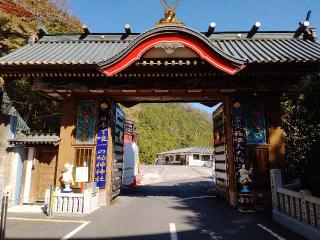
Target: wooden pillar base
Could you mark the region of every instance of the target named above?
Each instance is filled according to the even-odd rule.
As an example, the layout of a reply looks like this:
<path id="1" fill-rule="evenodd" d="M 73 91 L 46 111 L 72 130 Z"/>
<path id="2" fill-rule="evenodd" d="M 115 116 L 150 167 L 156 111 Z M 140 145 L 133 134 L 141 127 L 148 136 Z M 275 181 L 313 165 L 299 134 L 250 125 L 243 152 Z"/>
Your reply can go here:
<path id="1" fill-rule="evenodd" d="M 105 197 L 106 195 L 105 202 L 106 200 L 106 204 L 108 207 L 111 203 L 112 199 L 112 194 L 110 192 L 106 192 L 106 193 Z"/>
<path id="2" fill-rule="evenodd" d="M 99 205 L 104 205 L 102 206 L 109 205 L 106 200 L 106 189 L 99 189 Z"/>
<path id="3" fill-rule="evenodd" d="M 236 208 L 238 205 L 238 193 L 235 191 L 233 191 L 229 190 L 229 202 L 231 206 Z"/>

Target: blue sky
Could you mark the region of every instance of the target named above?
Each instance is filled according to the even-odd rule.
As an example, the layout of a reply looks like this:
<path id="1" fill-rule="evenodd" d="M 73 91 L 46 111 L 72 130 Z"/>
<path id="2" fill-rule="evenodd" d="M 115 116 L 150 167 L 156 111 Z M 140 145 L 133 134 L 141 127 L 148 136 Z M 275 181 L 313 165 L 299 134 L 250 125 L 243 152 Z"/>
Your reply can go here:
<path id="1" fill-rule="evenodd" d="M 304 19 L 308 10 L 312 10 L 311 26 L 320 26 L 320 0 L 213 0 L 182 0 L 177 10 L 177 16 L 185 22 L 186 26 L 202 31 L 206 31 L 209 23 L 213 21 L 217 22 L 217 31 L 226 31 L 249 30 L 252 25 L 255 21 L 261 21 L 262 25 L 260 30 L 294 30 L 298 27 L 298 22 Z M 69 0 L 72 12 L 76 15 L 95 32 L 119 32 L 123 31 L 125 23 L 130 23 L 134 32 L 142 32 L 153 27 L 155 22 L 163 16 L 163 9 L 160 0 Z M 170 3 L 174 2 L 169 0 Z"/>
<path id="2" fill-rule="evenodd" d="M 245 31 L 250 29 L 254 22 L 259 21 L 262 23 L 261 30 L 294 30 L 298 27 L 298 22 L 305 19 L 308 10 L 312 10 L 311 23 L 312 27 L 320 27 L 320 0 L 223 0 L 182 0 L 177 10 L 177 15 L 186 25 L 199 31 L 206 31 L 210 22 L 214 21 L 217 24 L 216 31 Z M 130 23 L 133 32 L 143 32 L 154 27 L 154 23 L 163 17 L 163 9 L 160 0 L 69 0 L 72 13 L 80 18 L 82 22 L 88 25 L 92 32 L 123 32 L 125 23 Z M 194 105 L 199 108 L 210 112 L 211 110 L 199 104 Z M 173 0 L 167 1 L 171 4 Z"/>

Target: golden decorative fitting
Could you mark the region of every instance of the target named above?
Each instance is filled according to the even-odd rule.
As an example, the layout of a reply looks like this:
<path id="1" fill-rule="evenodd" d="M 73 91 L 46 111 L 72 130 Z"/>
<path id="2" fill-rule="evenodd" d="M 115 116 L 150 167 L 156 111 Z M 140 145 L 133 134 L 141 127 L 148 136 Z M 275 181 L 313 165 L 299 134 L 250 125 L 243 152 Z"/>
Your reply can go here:
<path id="1" fill-rule="evenodd" d="M 0 78 L 0 89 L 4 86 L 5 82 L 3 78 L 1 76 Z"/>
<path id="2" fill-rule="evenodd" d="M 156 26 L 169 25 L 184 25 L 184 23 L 180 20 L 176 18 L 176 9 L 180 1 L 181 0 L 175 0 L 175 1 L 172 6 L 169 6 L 167 0 L 161 0 L 161 2 L 165 10 L 164 13 L 164 18 L 160 19 L 161 20 L 156 23 Z"/>
<path id="3" fill-rule="evenodd" d="M 165 14 L 164 18 L 160 19 L 156 24 L 156 26 L 169 25 L 184 25 L 184 23 L 180 20 L 176 18 L 176 12 L 170 9 L 169 9 L 165 11 L 164 16 Z"/>

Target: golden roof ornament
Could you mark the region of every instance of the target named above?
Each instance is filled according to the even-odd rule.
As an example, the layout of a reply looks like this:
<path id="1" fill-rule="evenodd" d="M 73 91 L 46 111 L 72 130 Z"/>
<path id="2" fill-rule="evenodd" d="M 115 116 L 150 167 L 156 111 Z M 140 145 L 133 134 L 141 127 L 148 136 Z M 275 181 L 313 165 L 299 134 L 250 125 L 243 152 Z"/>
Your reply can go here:
<path id="1" fill-rule="evenodd" d="M 161 0 L 161 2 L 164 8 L 164 18 L 160 19 L 161 20 L 156 23 L 157 26 L 168 25 L 184 25 L 184 23 L 180 20 L 176 18 L 176 9 L 179 4 L 181 0 L 175 0 L 171 7 L 166 0 Z"/>

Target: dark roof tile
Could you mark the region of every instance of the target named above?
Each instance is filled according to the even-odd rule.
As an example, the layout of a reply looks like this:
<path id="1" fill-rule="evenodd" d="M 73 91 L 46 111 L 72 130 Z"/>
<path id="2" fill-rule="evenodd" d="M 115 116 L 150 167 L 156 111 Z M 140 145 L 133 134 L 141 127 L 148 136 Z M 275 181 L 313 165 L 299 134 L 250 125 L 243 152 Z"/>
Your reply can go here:
<path id="1" fill-rule="evenodd" d="M 60 137 L 56 135 L 44 134 L 36 134 L 34 135 L 25 135 L 19 136 L 13 139 L 8 140 L 9 143 L 15 145 L 25 145 L 23 146 L 32 145 L 52 145 L 56 146 L 59 145 L 60 141 Z"/>
<path id="2" fill-rule="evenodd" d="M 32 45 L 27 45 L 10 54 L 0 58 L 0 65 L 15 65 L 22 64 L 26 65 L 43 64 L 90 64 L 94 65 L 106 60 L 110 59 L 124 50 L 139 35 L 134 34 L 123 40 L 121 34 L 91 34 L 84 37 L 83 35 L 71 34 L 73 35 L 49 35 L 45 36 L 36 43 Z M 259 32 L 253 38 L 247 39 L 245 33 L 239 38 L 236 33 L 214 33 L 209 38 L 213 45 L 224 53 L 232 57 L 246 60 L 250 63 L 289 62 L 315 62 L 320 60 L 320 46 L 319 42 L 314 42 L 300 38 L 293 38 L 294 32 Z"/>

